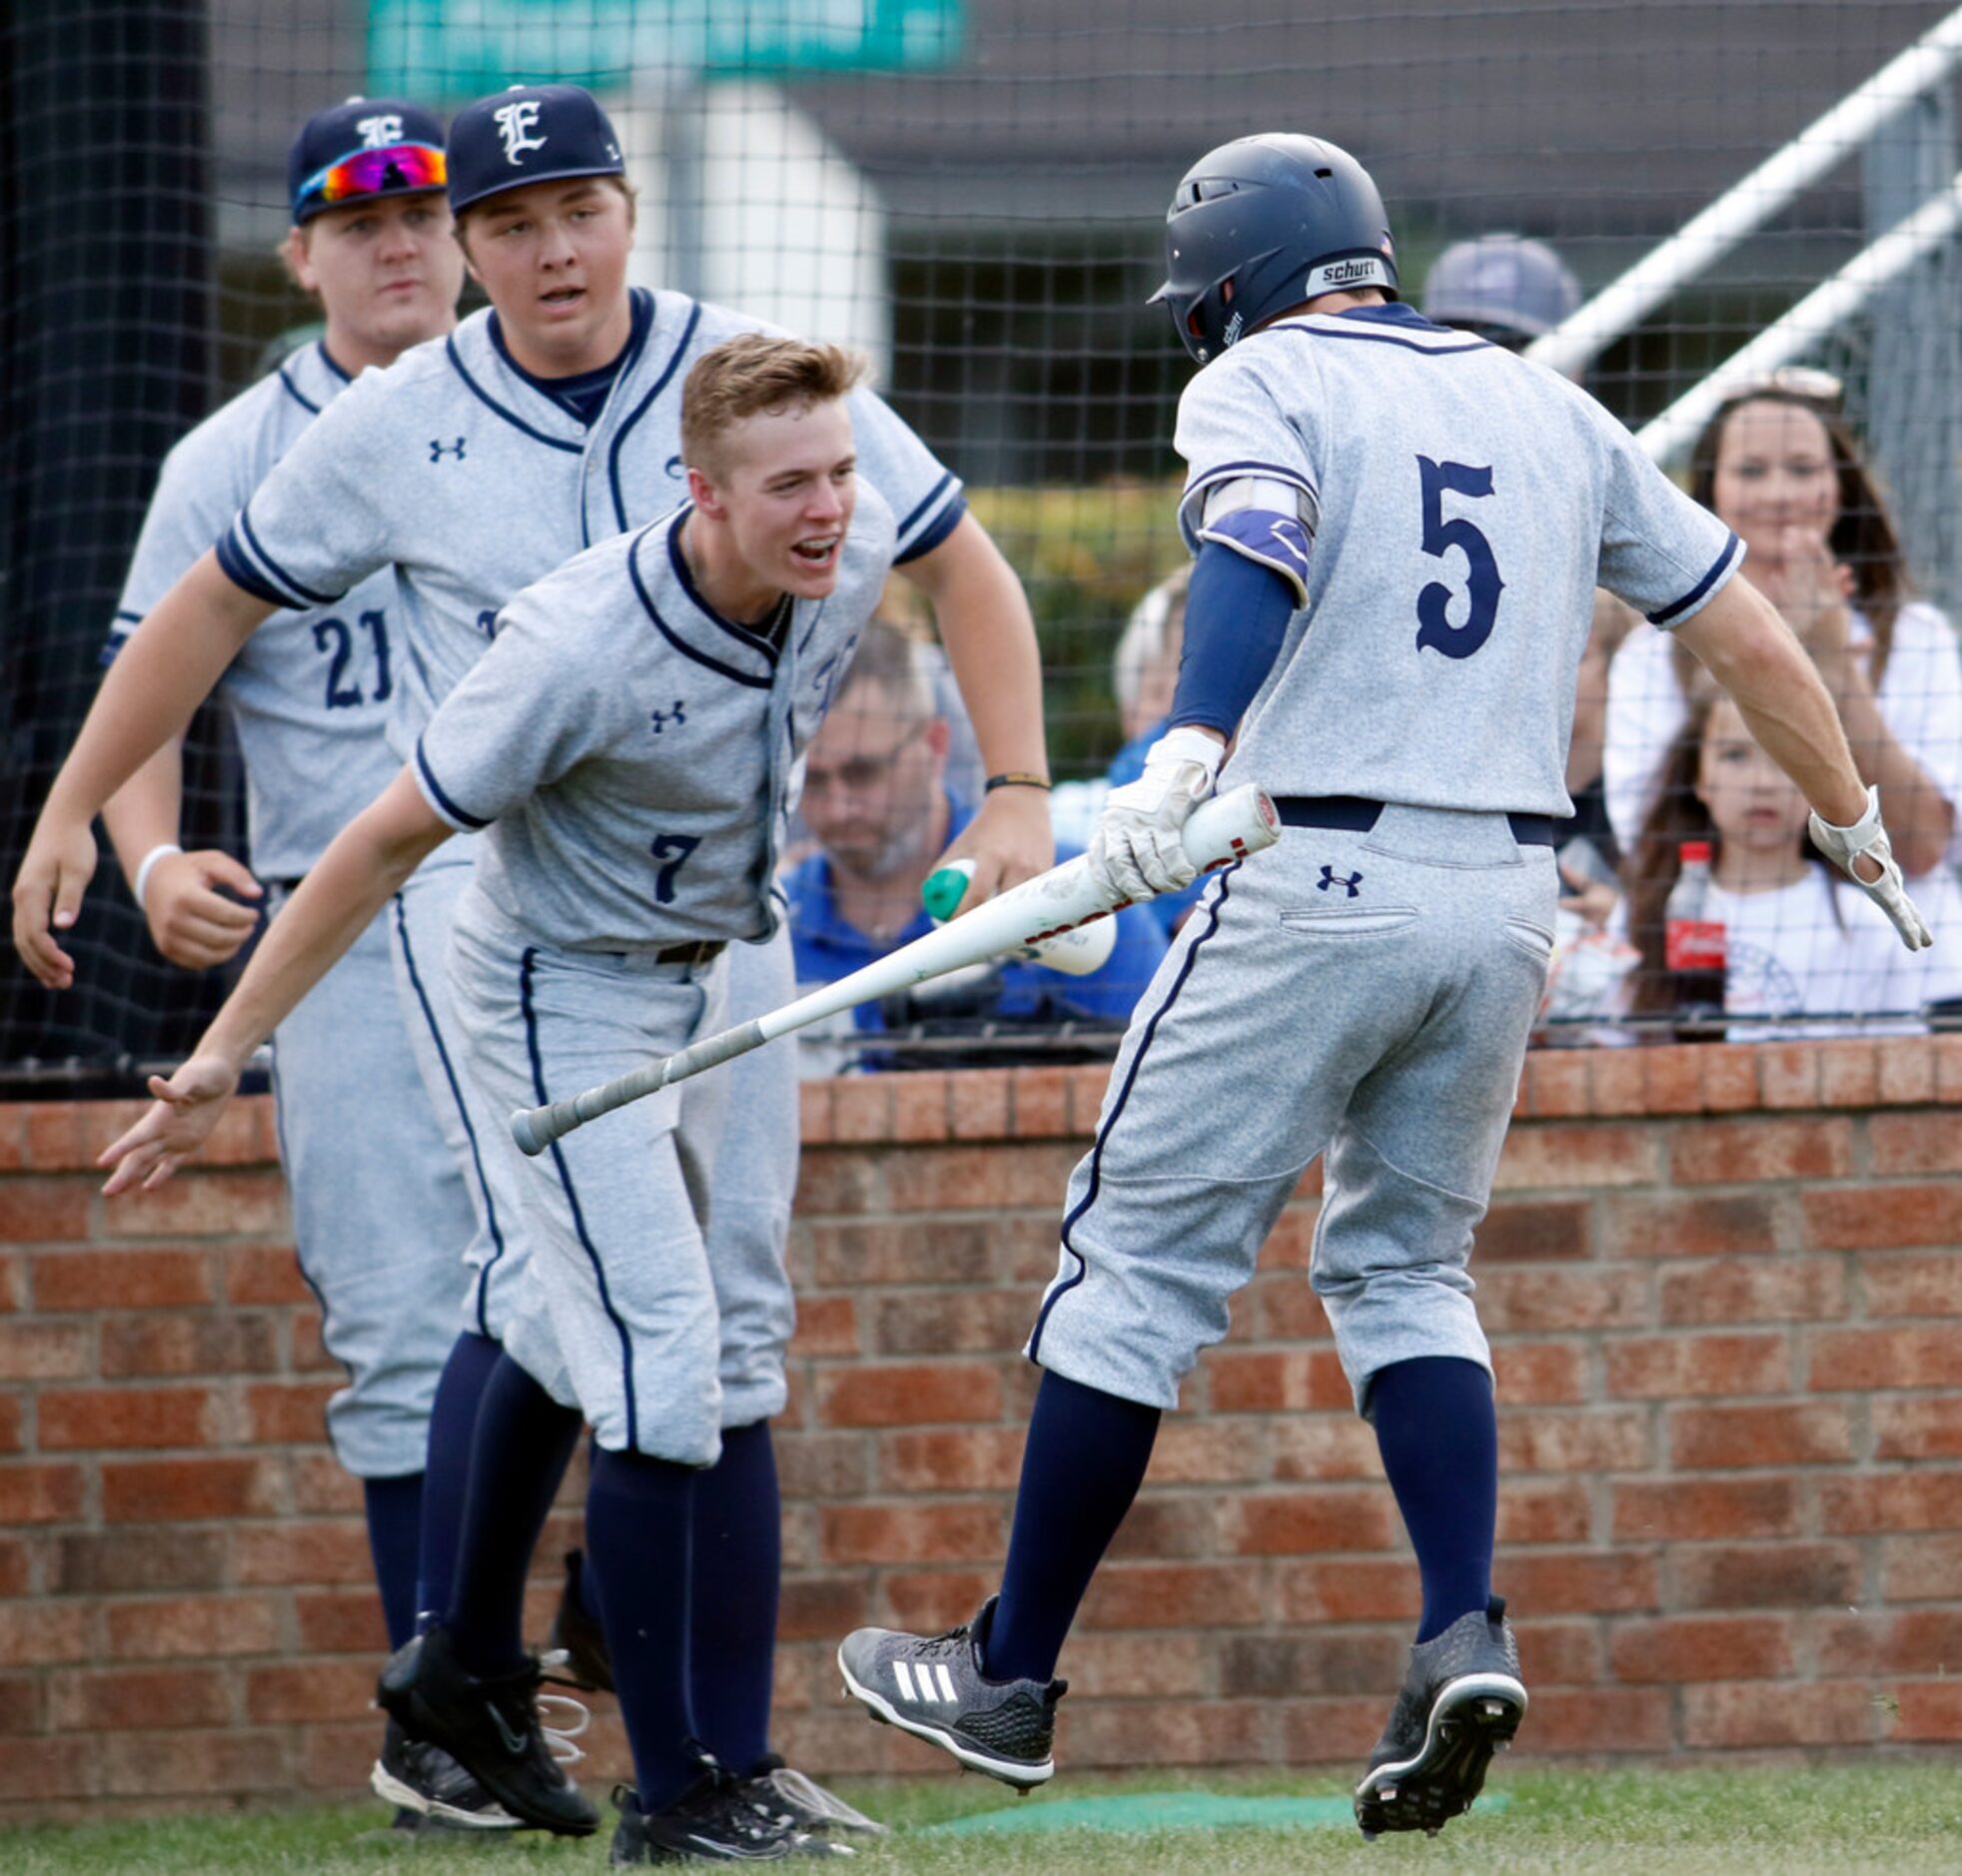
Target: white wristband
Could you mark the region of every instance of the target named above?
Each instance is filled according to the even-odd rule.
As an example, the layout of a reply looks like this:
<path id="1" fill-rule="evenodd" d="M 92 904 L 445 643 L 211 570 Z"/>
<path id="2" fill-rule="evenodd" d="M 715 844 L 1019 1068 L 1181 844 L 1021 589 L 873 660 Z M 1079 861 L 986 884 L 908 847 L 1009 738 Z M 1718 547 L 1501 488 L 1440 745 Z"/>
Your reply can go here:
<path id="1" fill-rule="evenodd" d="M 138 868 L 132 889 L 134 899 L 139 910 L 143 909 L 148 881 L 151 873 L 156 864 L 165 857 L 180 854 L 184 851 L 181 846 L 174 843 L 160 843 L 146 854 Z"/>

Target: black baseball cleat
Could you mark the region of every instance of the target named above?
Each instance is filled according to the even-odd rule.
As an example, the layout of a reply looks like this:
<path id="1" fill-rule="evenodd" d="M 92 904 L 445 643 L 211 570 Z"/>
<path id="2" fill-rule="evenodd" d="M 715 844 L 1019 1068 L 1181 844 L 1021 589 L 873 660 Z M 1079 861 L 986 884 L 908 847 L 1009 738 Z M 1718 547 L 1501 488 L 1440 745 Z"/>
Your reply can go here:
<path id="1" fill-rule="evenodd" d="M 445 1828 L 472 1831 L 493 1831 L 517 1829 L 518 1820 L 502 1808 L 471 1773 L 440 1747 L 410 1737 L 392 1714 L 386 1723 L 382 1753 L 371 1772 L 370 1784 L 377 1796 L 398 1807 L 397 1828 L 415 1829 L 428 1819 Z"/>
<path id="2" fill-rule="evenodd" d="M 1435 1835 L 1448 1820 L 1468 1810 L 1480 1791 L 1493 1751 L 1508 1746 L 1528 1705 L 1513 1634 L 1505 1619 L 1503 1598 L 1493 1597 L 1484 1611 L 1470 1611 L 1433 1639 L 1414 1646 L 1406 1681 L 1355 1794 L 1356 1819 L 1366 1839 L 1387 1831 L 1423 1830 Z"/>
<path id="3" fill-rule="evenodd" d="M 931 1638 L 875 1628 L 858 1629 L 844 1640 L 837 1656 L 848 1694 L 860 1700 L 877 1719 L 944 1748 L 963 1764 L 1025 1791 L 1050 1779 L 1055 1771 L 1052 1753 L 1056 1703 L 1068 1689 L 1066 1680 L 991 1682 L 982 1671 L 982 1649 L 997 1599 L 991 1597 L 973 1621 Z"/>
<path id="4" fill-rule="evenodd" d="M 551 1620 L 546 1642 L 547 1650 L 564 1654 L 563 1672 L 573 1684 L 587 1689 L 615 1691 L 608 1649 L 601 1624 L 589 1610 L 582 1593 L 585 1578 L 583 1553 L 575 1548 L 564 1554 L 565 1575 L 559 1601 Z"/>
<path id="5" fill-rule="evenodd" d="M 704 1775 L 672 1804 L 657 1813 L 642 1811 L 633 1786 L 617 1785 L 612 1794 L 620 1813 L 609 1852 L 609 1867 L 622 1867 L 690 1861 L 764 1862 L 803 1858 L 834 1858 L 854 1856 L 851 1846 L 803 1832 L 746 1795 L 745 1786 L 704 1755 Z"/>
<path id="6" fill-rule="evenodd" d="M 801 1772 L 786 1765 L 778 1755 L 768 1755 L 740 1782 L 742 1791 L 753 1802 L 783 1818 L 796 1829 L 812 1834 L 884 1837 L 890 1830 Z"/>
<path id="7" fill-rule="evenodd" d="M 471 1674 L 456 1658 L 451 1633 L 439 1625 L 405 1645 L 387 1663 L 378 1686 L 378 1699 L 412 1737 L 442 1748 L 478 1779 L 491 1797 L 517 1820 L 562 1835 L 589 1835 L 597 1829 L 599 1813 L 563 1770 L 547 1742 L 536 1702 L 542 1674 L 535 1660 L 508 1674 L 482 1677 Z"/>

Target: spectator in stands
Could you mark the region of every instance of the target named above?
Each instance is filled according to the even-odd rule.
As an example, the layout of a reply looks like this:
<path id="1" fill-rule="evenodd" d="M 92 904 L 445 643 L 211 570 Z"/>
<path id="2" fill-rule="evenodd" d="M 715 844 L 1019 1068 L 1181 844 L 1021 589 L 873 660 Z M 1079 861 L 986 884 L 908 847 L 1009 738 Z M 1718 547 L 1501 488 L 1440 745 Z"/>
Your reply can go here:
<path id="1" fill-rule="evenodd" d="M 1658 788 L 1630 857 L 1625 911 L 1628 934 L 1640 956 L 1624 1004 L 1630 1014 L 1658 1016 L 1673 1012 L 1677 987 L 1665 966 L 1664 909 L 1679 872 L 1679 843 L 1703 839 L 1712 847 L 1712 886 L 1702 916 L 1725 927 L 1726 962 L 1723 1007 L 1726 1016 L 1753 1019 L 1729 1030 L 1732 1040 L 1783 1039 L 1922 1029 L 1918 1015 L 1927 1005 L 1962 996 L 1962 888 L 1944 868 L 1916 883 L 1917 901 L 1936 937 L 1932 948 L 1907 953 L 1884 914 L 1815 853 L 1806 838 L 1807 805 L 1795 786 L 1755 743 L 1728 697 L 1701 695 L 1688 709 L 1665 755 Z"/>
<path id="2" fill-rule="evenodd" d="M 805 989 L 837 979 L 932 929 L 920 893 L 934 862 L 974 812 L 945 784 L 950 725 L 937 709 L 918 644 L 890 623 L 876 619 L 863 637 L 807 757 L 801 813 L 819 848 L 784 875 L 799 986 Z M 880 1031 L 916 1023 L 948 1033 L 972 1035 L 985 1025 L 1123 1024 L 1165 950 L 1165 939 L 1148 915 L 1135 911 L 1119 916 L 1113 954 L 1098 971 L 1071 977 L 1030 962 L 991 966 L 917 987 L 903 1009 L 861 1004 L 853 1014 L 858 1031 Z M 1059 845 L 1058 862 L 1074 855 Z"/>
<path id="3" fill-rule="evenodd" d="M 1806 646 L 1836 699 L 1862 779 L 1879 786 L 1897 859 L 1911 877 L 1935 868 L 1952 846 L 1962 789 L 1962 657 L 1951 622 L 1937 608 L 1911 598 L 1900 547 L 1884 501 L 1839 414 L 1839 382 L 1824 373 L 1789 368 L 1733 389 L 1693 447 L 1690 490 L 1738 533 L 1749 550 L 1748 570 Z M 1630 632 L 1611 664 L 1603 756 L 1608 814 L 1624 843 L 1645 819 L 1667 751 L 1696 699 L 1697 679 L 1687 654 L 1659 630 Z"/>

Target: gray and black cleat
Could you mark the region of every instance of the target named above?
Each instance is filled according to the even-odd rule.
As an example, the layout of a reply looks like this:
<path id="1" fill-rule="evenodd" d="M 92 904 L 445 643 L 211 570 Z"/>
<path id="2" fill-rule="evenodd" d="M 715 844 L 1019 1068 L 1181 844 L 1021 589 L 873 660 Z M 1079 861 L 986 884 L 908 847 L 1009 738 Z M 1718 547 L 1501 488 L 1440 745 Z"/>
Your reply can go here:
<path id="1" fill-rule="evenodd" d="M 1514 1636 L 1504 1617 L 1504 1601 L 1494 1596 L 1485 1611 L 1470 1611 L 1430 1641 L 1414 1645 L 1406 1680 L 1355 1796 L 1355 1814 L 1366 1839 L 1387 1831 L 1423 1830 L 1435 1835 L 1448 1820 L 1468 1810 L 1479 1792 L 1493 1751 L 1508 1746 L 1527 1707 Z"/>
<path id="2" fill-rule="evenodd" d="M 446 1829 L 470 1831 L 505 1831 L 517 1828 L 518 1820 L 505 1811 L 472 1774 L 441 1748 L 409 1736 L 393 1714 L 387 1719 L 382 1753 L 371 1772 L 370 1784 L 377 1796 L 398 1807 L 396 1829 L 415 1829 L 429 1819 Z"/>
<path id="3" fill-rule="evenodd" d="M 620 1813 L 608 1856 L 610 1868 L 688 1861 L 757 1862 L 854 1856 L 850 1846 L 804 1832 L 746 1795 L 746 1785 L 707 1759 L 702 1777 L 671 1805 L 656 1813 L 642 1811 L 632 1785 L 616 1785 L 612 1795 Z"/>
<path id="4" fill-rule="evenodd" d="M 863 1702 L 875 1718 L 942 1747 L 964 1765 L 1024 1790 L 1047 1781 L 1055 1771 L 1052 1753 L 1056 1703 L 1068 1689 L 1066 1680 L 991 1682 L 983 1672 L 983 1647 L 997 1599 L 991 1597 L 973 1621 L 931 1638 L 875 1628 L 858 1629 L 846 1638 L 837 1654 L 847 1693 Z"/>
<path id="5" fill-rule="evenodd" d="M 890 1833 L 887 1826 L 871 1818 L 800 1771 L 786 1765 L 781 1758 L 772 1753 L 739 1782 L 743 1793 L 753 1801 L 785 1819 L 796 1829 L 813 1834 L 883 1837 Z"/>

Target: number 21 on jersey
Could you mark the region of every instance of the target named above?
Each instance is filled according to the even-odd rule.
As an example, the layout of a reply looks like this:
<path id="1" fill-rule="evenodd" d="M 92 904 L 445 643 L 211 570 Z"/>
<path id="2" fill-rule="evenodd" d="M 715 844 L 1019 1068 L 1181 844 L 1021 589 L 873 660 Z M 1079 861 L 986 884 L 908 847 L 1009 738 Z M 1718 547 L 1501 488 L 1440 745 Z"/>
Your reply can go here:
<path id="1" fill-rule="evenodd" d="M 1452 658 L 1463 659 L 1480 650 L 1491 632 L 1503 583 L 1488 539 L 1473 520 L 1461 515 L 1445 517 L 1446 494 L 1476 500 L 1493 494 L 1492 469 L 1437 461 L 1418 455 L 1422 499 L 1422 548 L 1426 554 L 1443 559 L 1454 546 L 1464 554 L 1468 568 L 1466 591 L 1470 607 L 1464 623 L 1453 627 L 1447 613 L 1456 593 L 1442 579 L 1429 582 L 1419 593 L 1416 606 L 1420 627 L 1415 640 L 1419 648 L 1431 647 Z"/>

